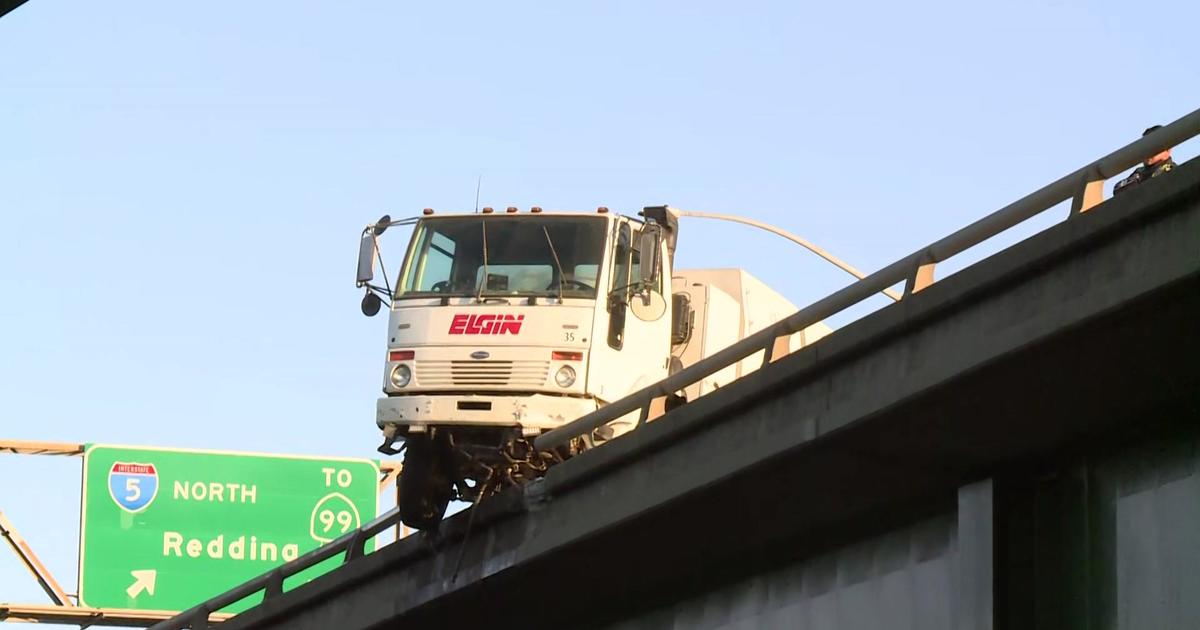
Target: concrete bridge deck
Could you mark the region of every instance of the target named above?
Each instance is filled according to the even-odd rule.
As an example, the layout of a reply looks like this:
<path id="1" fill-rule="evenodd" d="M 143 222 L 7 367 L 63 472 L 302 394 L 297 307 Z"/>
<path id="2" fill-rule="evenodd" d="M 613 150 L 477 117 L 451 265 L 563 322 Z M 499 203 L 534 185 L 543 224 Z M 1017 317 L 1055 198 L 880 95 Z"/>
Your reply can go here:
<path id="1" fill-rule="evenodd" d="M 280 594 L 223 624 L 225 628 L 540 627 L 744 627 L 771 626 L 767 613 L 798 605 L 845 582 L 842 554 L 872 543 L 893 554 L 892 570 L 910 573 L 931 562 L 940 576 L 894 601 L 918 627 L 989 627 L 1004 620 L 1060 620 L 1117 615 L 1117 602 L 1071 603 L 1069 595 L 1089 592 L 1112 571 L 1079 559 L 1122 554 L 1121 549 L 1076 549 L 1096 525 L 1085 482 L 1100 457 L 1157 444 L 1195 444 L 1200 373 L 1200 162 L 1193 163 L 1044 231 L 626 436 L 553 469 L 543 481 L 480 506 L 472 534 L 463 541 L 469 513 L 450 518 L 437 541 L 423 534 L 383 548 L 292 591 Z M 823 558 L 832 563 L 824 591 L 759 584 L 759 597 L 742 587 L 795 566 L 810 566 Z M 874 597 L 873 607 L 836 609 L 823 627 L 863 627 L 898 619 Z M 1022 526 L 1037 504 L 1062 516 L 1054 528 Z M 861 578 L 882 579 L 878 548 L 859 560 Z M 1031 550 L 1053 548 L 1058 561 L 1033 562 Z M 1194 599 L 1175 613 L 1200 616 Z M 1153 469 L 1161 460 L 1129 454 Z M 1046 593 L 1063 595 L 1061 604 L 1046 604 Z M 1075 576 L 1052 583 L 1046 576 Z"/>

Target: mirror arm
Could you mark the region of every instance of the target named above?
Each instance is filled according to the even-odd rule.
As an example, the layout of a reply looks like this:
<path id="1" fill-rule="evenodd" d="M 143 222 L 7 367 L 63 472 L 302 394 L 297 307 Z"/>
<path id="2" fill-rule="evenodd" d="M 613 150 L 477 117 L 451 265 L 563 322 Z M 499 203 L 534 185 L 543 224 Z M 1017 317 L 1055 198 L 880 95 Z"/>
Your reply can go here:
<path id="1" fill-rule="evenodd" d="M 651 285 L 641 280 L 615 288 L 608 292 L 607 296 L 610 303 L 617 301 L 623 304 L 628 304 L 628 299 L 633 296 L 651 292 Z"/>
<path id="2" fill-rule="evenodd" d="M 389 288 L 382 287 L 368 283 L 362 283 L 359 287 L 364 287 L 369 291 L 375 293 L 381 297 L 390 301 L 395 298 L 392 292 Z"/>
<path id="3" fill-rule="evenodd" d="M 380 249 L 378 245 L 378 234 L 372 235 L 372 238 L 375 242 L 374 247 L 376 255 L 376 259 L 379 265 L 381 273 L 384 279 L 388 297 L 393 294 L 386 271 L 386 267 L 383 261 Z"/>

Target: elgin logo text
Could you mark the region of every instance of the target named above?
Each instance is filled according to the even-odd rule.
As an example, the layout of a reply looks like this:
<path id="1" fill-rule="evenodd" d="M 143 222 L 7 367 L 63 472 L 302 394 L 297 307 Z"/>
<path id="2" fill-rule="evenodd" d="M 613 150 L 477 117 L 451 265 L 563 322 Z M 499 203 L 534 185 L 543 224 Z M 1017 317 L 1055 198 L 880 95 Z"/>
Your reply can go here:
<path id="1" fill-rule="evenodd" d="M 452 335 L 486 335 L 519 334 L 523 321 L 524 315 L 456 314 L 451 323 L 448 333 Z"/>

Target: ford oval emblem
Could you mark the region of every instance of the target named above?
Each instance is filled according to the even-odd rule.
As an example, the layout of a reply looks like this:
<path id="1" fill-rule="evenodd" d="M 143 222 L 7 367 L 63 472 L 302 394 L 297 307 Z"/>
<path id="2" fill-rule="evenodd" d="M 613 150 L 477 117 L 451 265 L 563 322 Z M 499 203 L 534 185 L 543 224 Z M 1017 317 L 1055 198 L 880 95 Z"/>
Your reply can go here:
<path id="1" fill-rule="evenodd" d="M 489 353 L 485 351 L 476 351 L 469 356 L 473 359 L 481 360 L 486 359 L 490 357 Z"/>

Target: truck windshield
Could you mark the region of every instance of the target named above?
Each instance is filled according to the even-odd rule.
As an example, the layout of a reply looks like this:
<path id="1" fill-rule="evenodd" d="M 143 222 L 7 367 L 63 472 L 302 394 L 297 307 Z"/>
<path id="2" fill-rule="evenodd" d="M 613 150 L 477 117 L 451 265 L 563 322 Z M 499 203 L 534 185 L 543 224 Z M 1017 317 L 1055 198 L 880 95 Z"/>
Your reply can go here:
<path id="1" fill-rule="evenodd" d="M 518 215 L 514 216 L 478 216 L 428 219 L 421 221 L 414 236 L 414 241 L 404 265 L 397 298 L 411 297 L 488 295 L 493 296 L 558 295 L 561 278 L 563 297 L 596 298 L 598 273 L 604 252 L 606 221 L 603 217 L 578 217 Z M 486 272 L 484 253 L 484 233 L 486 232 Z"/>

